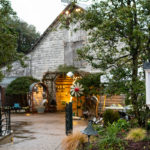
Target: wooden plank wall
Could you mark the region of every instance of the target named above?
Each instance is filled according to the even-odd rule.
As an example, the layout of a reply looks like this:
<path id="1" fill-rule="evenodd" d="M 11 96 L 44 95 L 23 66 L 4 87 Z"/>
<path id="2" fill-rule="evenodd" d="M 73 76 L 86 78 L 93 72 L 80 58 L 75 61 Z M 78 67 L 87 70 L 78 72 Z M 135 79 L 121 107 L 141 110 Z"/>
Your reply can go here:
<path id="1" fill-rule="evenodd" d="M 124 106 L 125 104 L 125 96 L 123 95 L 115 95 L 110 97 L 108 96 L 101 96 L 100 98 L 98 111 L 101 111 L 103 113 L 105 111 L 104 104 L 105 102 L 105 107 L 108 107 L 112 105 L 113 104 L 118 105 L 116 106 L 120 105 Z"/>

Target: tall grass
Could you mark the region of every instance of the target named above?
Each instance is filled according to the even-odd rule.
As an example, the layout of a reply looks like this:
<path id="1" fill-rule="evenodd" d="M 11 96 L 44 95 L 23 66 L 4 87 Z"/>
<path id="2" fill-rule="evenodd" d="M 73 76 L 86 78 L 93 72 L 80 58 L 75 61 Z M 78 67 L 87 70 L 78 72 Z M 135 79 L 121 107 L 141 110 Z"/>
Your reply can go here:
<path id="1" fill-rule="evenodd" d="M 87 141 L 87 137 L 79 132 L 77 132 L 64 138 L 62 142 L 62 146 L 63 150 L 75 150 L 81 145 Z"/>
<path id="2" fill-rule="evenodd" d="M 141 128 L 134 128 L 136 129 L 131 129 L 127 135 L 126 139 L 129 140 L 133 140 L 135 142 L 143 140 L 146 136 L 146 130 L 145 130 Z"/>

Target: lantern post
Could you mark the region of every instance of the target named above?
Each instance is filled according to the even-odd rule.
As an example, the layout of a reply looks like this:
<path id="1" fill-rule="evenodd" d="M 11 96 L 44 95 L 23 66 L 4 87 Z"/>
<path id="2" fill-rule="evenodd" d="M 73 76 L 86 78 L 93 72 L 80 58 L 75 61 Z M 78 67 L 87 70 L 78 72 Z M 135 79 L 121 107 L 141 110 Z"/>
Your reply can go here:
<path id="1" fill-rule="evenodd" d="M 94 135 L 92 136 L 97 135 L 98 135 L 98 132 L 95 130 L 94 129 L 92 125 L 92 123 L 93 122 L 89 121 L 88 126 L 82 131 L 80 132 L 82 133 L 86 135 L 87 135 L 88 139 L 88 143 L 90 143 L 90 136 Z"/>
<path id="2" fill-rule="evenodd" d="M 72 109 L 72 95 L 70 98 L 70 102 L 68 103 L 66 103 L 66 135 L 72 134 L 73 128 L 73 124 Z M 72 78 L 74 74 L 72 72 L 68 72 L 67 75 L 68 77 Z"/>

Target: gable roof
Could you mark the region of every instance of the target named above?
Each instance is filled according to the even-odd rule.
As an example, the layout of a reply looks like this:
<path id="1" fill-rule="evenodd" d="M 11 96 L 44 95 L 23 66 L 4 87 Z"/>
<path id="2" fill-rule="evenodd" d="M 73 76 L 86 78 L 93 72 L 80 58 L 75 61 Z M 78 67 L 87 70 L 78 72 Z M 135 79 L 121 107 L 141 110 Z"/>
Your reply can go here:
<path id="1" fill-rule="evenodd" d="M 28 52 L 27 54 L 33 51 L 34 49 L 40 42 L 49 32 L 50 31 L 51 31 L 54 26 L 59 20 L 62 14 L 64 14 L 65 11 L 66 13 L 67 9 L 68 11 L 70 7 L 71 9 L 72 3 L 71 3 L 67 5 L 63 10 L 56 18 L 49 26 L 43 33 L 40 37 L 31 48 Z M 74 4 L 74 8 L 72 10 L 76 8 L 80 8 L 80 9 L 84 10 L 88 7 L 84 5 L 81 6 Z"/>

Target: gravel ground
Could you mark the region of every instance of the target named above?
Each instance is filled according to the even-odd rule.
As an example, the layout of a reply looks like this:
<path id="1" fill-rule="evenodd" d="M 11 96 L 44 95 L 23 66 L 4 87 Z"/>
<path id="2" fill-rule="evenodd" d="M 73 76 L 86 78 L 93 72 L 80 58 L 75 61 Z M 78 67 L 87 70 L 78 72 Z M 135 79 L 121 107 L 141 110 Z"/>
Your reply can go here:
<path id="1" fill-rule="evenodd" d="M 3 145 L 0 146 L 0 150 L 62 150 L 61 147 L 61 143 L 62 139 L 66 136 L 65 133 L 65 114 L 63 113 L 48 113 L 46 114 L 12 114 L 11 118 L 12 122 L 12 129 L 14 132 L 14 141 L 11 143 Z M 78 130 L 79 131 L 83 130 L 87 125 L 87 122 L 86 122 L 82 120 L 77 120 L 73 122 L 73 124 L 74 132 Z"/>

